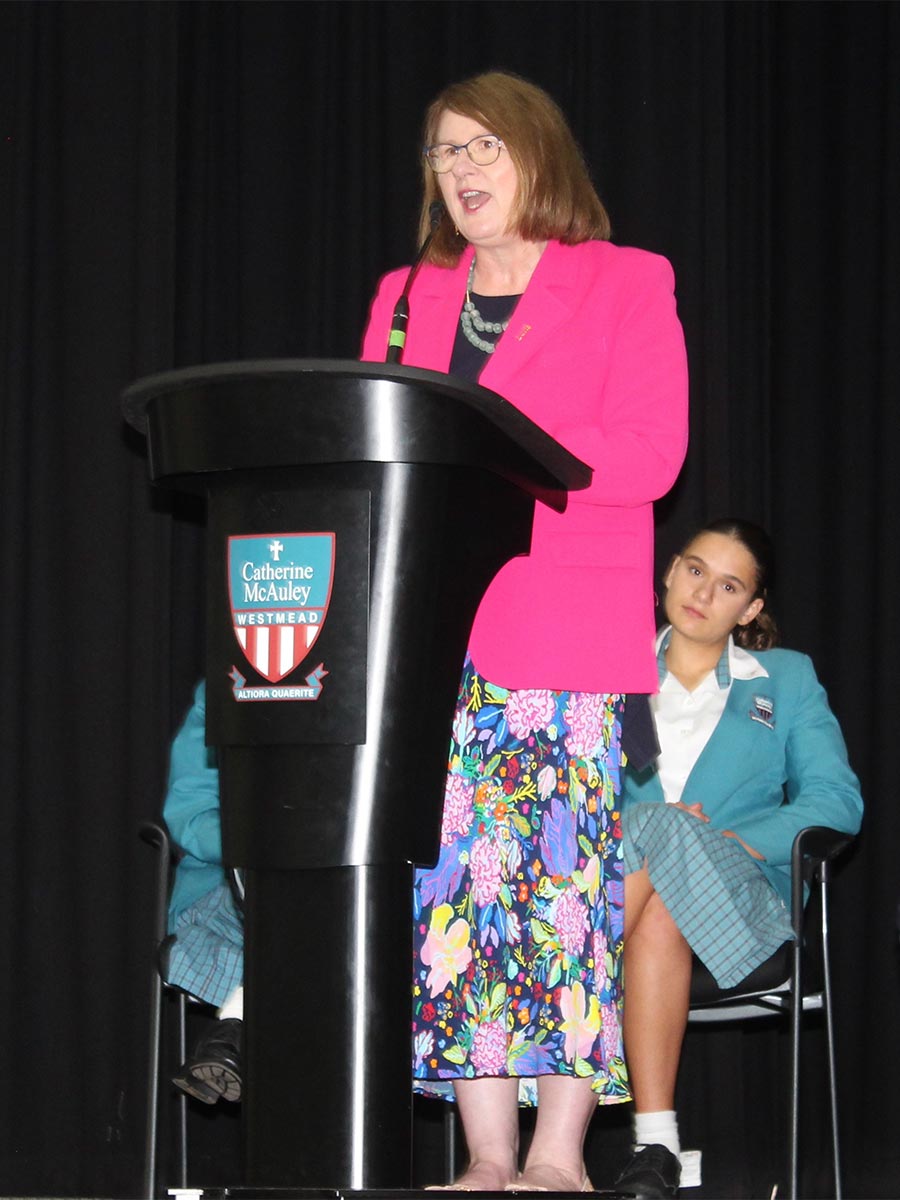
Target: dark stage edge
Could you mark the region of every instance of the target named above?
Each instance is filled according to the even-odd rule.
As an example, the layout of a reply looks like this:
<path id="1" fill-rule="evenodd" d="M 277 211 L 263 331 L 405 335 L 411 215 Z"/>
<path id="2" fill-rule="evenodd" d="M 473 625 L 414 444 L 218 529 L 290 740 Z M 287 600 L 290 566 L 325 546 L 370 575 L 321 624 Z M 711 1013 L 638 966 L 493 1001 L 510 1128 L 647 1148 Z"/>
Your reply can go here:
<path id="1" fill-rule="evenodd" d="M 435 1200 L 441 1191 L 448 1193 L 453 1189 L 325 1189 L 258 1188 L 240 1187 L 242 1188 L 188 1189 L 204 1200 Z M 574 1200 L 587 1194 L 601 1195 L 608 1200 L 634 1200 L 634 1193 L 599 1189 L 592 1193 L 576 1192 L 520 1192 L 470 1191 L 462 1193 L 474 1200 L 510 1200 L 510 1196 L 527 1197 L 531 1196 L 567 1198 Z M 187 1194 L 180 1190 L 177 1194 L 187 1199 Z"/>
<path id="2" fill-rule="evenodd" d="M 215 1188 L 190 1187 L 168 1189 L 168 1195 L 186 1200 L 196 1197 L 206 1200 L 435 1200 L 436 1192 L 450 1189 L 362 1189 L 358 1190 L 326 1188 L 301 1189 L 283 1188 Z M 599 1195 L 608 1200 L 635 1200 L 635 1193 L 596 1188 L 593 1193 L 573 1192 L 518 1192 L 513 1195 L 524 1197 L 560 1198 L 570 1200 L 589 1194 Z M 509 1200 L 511 1193 L 505 1192 L 470 1191 L 463 1194 L 475 1200 Z M 0 1200 L 93 1200 L 88 1197 L 44 1197 L 0 1196 Z M 134 1200 L 131 1196 L 119 1200 Z"/>

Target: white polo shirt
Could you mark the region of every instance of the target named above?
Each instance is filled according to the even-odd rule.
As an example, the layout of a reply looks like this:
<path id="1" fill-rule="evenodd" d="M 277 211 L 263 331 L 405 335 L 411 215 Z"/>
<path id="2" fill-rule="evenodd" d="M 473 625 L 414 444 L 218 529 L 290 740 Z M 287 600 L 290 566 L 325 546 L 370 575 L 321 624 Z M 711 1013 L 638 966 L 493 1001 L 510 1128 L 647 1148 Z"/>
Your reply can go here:
<path id="1" fill-rule="evenodd" d="M 687 779 L 724 712 L 733 679 L 748 679 L 768 677 L 768 672 L 752 654 L 735 645 L 731 635 L 717 665 L 693 691 L 689 691 L 666 669 L 665 654 L 671 635 L 671 626 L 665 626 L 657 636 L 656 647 L 660 686 L 657 694 L 650 697 L 650 707 L 654 718 L 660 749 L 657 765 L 659 777 L 666 803 L 680 802 Z"/>

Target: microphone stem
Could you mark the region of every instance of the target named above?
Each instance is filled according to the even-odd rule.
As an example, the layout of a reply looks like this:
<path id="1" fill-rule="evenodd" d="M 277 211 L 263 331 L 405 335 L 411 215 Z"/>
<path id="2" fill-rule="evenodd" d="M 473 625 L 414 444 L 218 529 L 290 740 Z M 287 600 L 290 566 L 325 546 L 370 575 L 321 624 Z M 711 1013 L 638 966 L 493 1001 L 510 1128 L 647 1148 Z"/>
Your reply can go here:
<path id="1" fill-rule="evenodd" d="M 419 250 L 409 272 L 402 292 L 395 307 L 389 333 L 388 346 L 385 362 L 400 364 L 405 343 L 409 316 L 409 294 L 414 279 L 443 216 L 445 209 L 442 202 L 436 200 L 430 207 L 431 230 Z"/>

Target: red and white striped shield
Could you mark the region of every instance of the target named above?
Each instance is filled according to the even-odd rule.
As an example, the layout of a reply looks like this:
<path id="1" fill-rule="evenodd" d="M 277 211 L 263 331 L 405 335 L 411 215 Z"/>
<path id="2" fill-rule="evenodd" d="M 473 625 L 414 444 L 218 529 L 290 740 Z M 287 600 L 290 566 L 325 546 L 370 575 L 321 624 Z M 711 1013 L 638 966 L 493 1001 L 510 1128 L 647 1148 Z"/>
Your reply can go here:
<path id="1" fill-rule="evenodd" d="M 235 636 L 247 661 L 259 675 L 276 684 L 297 668 L 307 656 L 318 638 L 325 621 L 331 597 L 334 567 L 335 534 L 331 532 L 309 533 L 238 535 L 228 537 L 228 572 L 231 615 Z"/>

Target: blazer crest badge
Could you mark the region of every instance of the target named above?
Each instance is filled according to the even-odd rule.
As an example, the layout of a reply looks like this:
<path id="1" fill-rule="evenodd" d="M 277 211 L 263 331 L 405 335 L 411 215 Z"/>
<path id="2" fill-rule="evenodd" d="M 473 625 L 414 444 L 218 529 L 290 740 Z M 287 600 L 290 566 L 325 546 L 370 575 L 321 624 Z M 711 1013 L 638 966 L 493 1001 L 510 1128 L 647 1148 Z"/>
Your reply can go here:
<path id="1" fill-rule="evenodd" d="M 753 708 L 750 709 L 748 714 L 751 719 L 773 730 L 775 726 L 774 711 L 774 705 L 773 701 L 770 697 L 762 695 L 755 695 L 753 699 Z"/>

